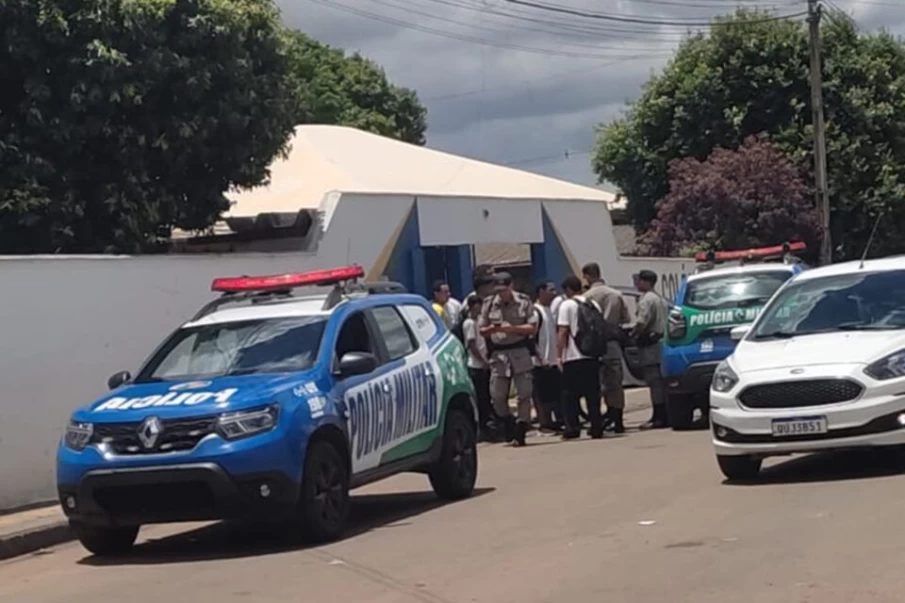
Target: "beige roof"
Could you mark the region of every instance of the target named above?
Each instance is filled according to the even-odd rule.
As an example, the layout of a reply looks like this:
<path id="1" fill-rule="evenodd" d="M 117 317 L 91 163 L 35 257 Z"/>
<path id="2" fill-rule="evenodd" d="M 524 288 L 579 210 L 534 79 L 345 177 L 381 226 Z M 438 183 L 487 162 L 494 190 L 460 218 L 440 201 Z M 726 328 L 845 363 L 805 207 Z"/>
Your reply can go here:
<path id="1" fill-rule="evenodd" d="M 611 202 L 616 198 L 612 193 L 551 178 L 520 170 L 479 161 L 407 143 L 348 127 L 323 125 L 304 125 L 296 128 L 287 157 L 277 159 L 271 167 L 271 183 L 254 189 L 231 192 L 228 197 L 236 203 L 227 216 L 253 216 L 263 213 L 295 213 L 302 209 L 317 209 L 325 194 L 332 191 L 348 193 L 398 193 L 402 194 L 545 199 L 575 199 Z"/>

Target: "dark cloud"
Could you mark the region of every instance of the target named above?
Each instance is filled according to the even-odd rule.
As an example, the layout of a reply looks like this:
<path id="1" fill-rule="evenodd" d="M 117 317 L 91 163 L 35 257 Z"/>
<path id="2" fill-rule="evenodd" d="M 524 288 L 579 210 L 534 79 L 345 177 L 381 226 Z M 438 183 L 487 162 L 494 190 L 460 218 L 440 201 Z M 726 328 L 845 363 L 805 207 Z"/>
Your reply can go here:
<path id="1" fill-rule="evenodd" d="M 506 0 L 279 0 L 285 21 L 326 43 L 364 54 L 382 65 L 395 83 L 416 89 L 429 110 L 428 146 L 442 150 L 526 169 L 586 184 L 594 183 L 588 151 L 593 143 L 595 125 L 616 118 L 654 70 L 659 69 L 683 36 L 697 25 L 654 26 L 592 19 L 517 6 Z M 639 15 L 647 19 L 706 22 L 712 16 L 733 10 L 737 5 L 774 9 L 782 15 L 805 10 L 805 0 L 536 0 L 543 3 L 614 15 Z M 896 0 L 834 0 L 828 5 L 851 13 L 865 30 L 884 27 L 894 33 L 905 33 L 905 0 L 899 5 Z"/>

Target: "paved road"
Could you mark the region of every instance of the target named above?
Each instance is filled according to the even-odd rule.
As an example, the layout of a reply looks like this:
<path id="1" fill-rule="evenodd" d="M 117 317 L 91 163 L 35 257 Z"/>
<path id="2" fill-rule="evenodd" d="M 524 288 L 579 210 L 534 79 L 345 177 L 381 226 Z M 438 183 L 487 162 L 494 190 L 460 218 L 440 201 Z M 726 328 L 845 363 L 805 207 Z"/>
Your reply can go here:
<path id="1" fill-rule="evenodd" d="M 15 603 L 62 603 L 74 600 L 110 603 L 336 602 L 400 603 L 533 602 L 656 602 L 835 603 L 902 601 L 902 568 L 905 561 L 905 539 L 901 535 L 905 489 L 905 460 L 890 454 L 847 454 L 771 463 L 766 483 L 750 486 L 722 485 L 705 433 L 637 433 L 602 441 L 560 442 L 551 438 L 536 438 L 527 450 L 493 446 L 481 449 L 480 494 L 466 502 L 438 506 L 421 476 L 401 476 L 366 490 L 357 498 L 353 533 L 342 542 L 313 549 L 294 548 L 223 526 L 158 527 L 143 531 L 144 540 L 132 557 L 101 564 L 74 544 L 0 565 L 0 601 Z"/>

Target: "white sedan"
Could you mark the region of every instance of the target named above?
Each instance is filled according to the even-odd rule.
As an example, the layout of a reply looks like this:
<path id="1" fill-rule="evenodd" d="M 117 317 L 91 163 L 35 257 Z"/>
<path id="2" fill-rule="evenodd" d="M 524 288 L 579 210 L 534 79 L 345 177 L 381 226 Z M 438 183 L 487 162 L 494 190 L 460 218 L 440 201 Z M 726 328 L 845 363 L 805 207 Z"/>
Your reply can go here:
<path id="1" fill-rule="evenodd" d="M 733 354 L 716 369 L 710 392 L 712 441 L 720 468 L 729 480 L 755 478 L 765 457 L 838 449 L 905 444 L 905 257 L 838 264 L 806 271 L 787 282 L 776 294 L 753 325 L 735 328 L 732 336 L 740 342 Z"/>

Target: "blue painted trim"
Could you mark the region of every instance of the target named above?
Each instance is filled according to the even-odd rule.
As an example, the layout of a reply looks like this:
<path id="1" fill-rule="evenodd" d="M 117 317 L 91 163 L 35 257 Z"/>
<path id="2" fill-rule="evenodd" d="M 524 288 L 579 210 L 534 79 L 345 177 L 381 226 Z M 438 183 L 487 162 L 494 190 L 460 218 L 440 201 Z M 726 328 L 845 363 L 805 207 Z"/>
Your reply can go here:
<path id="1" fill-rule="evenodd" d="M 418 217 L 417 202 L 413 202 L 412 206 L 391 252 L 385 270 L 385 274 L 389 280 L 401 283 L 410 291 L 419 291 L 417 282 L 415 278 L 417 274 L 423 274 L 423 270 L 418 270 L 413 264 L 416 259 L 411 251 L 420 248 L 420 235 L 418 227 Z"/>
<path id="2" fill-rule="evenodd" d="M 540 245 L 532 245 L 532 263 L 537 262 L 537 266 L 543 266 L 543 277 L 538 271 L 534 272 L 536 280 L 549 280 L 555 282 L 558 286 L 567 276 L 572 275 L 573 270 L 553 227 L 552 222 L 545 209 L 542 209 L 542 214 L 544 243 Z"/>
<path id="3" fill-rule="evenodd" d="M 472 274 L 473 270 L 472 259 L 472 245 L 460 245 L 446 248 L 448 279 L 452 293 L 455 298 L 460 300 L 472 290 Z"/>
<path id="4" fill-rule="evenodd" d="M 548 274 L 545 243 L 536 243 L 530 245 L 532 274 L 535 284 L 551 280 Z M 558 287 L 560 283 L 556 283 Z"/>

